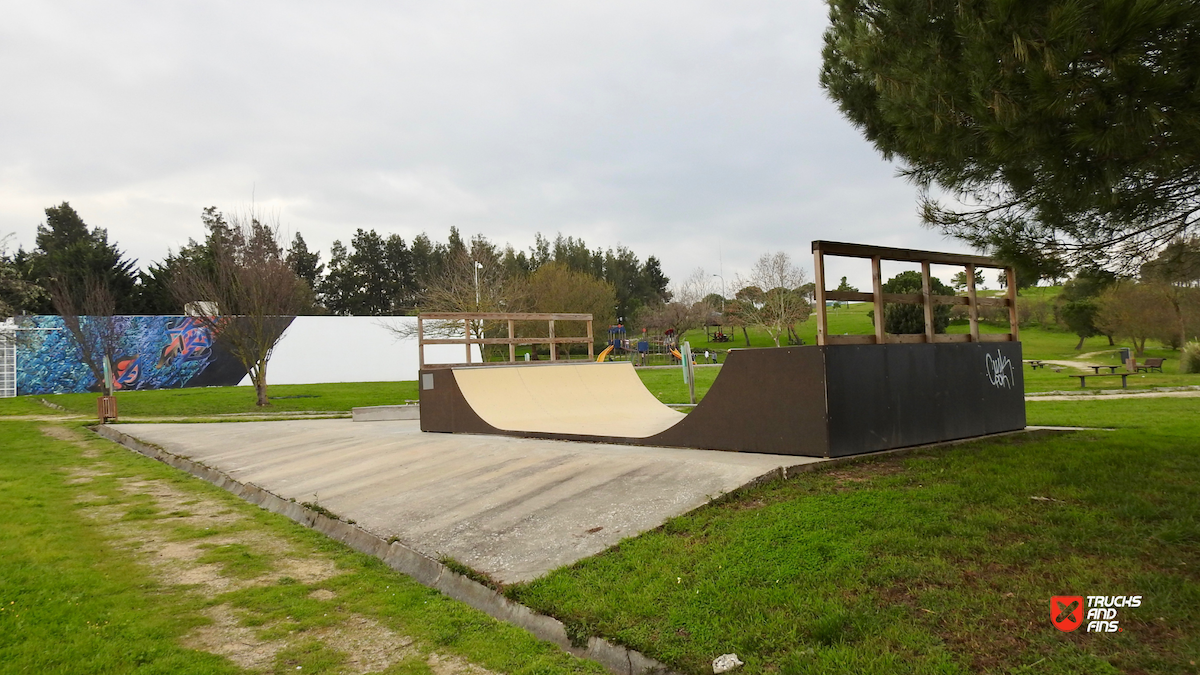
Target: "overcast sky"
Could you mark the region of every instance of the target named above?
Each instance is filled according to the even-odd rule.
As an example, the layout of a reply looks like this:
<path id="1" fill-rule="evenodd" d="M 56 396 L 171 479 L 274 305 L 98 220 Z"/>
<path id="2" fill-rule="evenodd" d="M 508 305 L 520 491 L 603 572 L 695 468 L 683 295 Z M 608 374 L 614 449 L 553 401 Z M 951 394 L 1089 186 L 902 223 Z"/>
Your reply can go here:
<path id="1" fill-rule="evenodd" d="M 277 212 L 287 231 L 301 233 L 325 258 L 333 239 L 348 240 L 357 228 L 444 240 L 450 227 L 526 249 L 537 232 L 581 237 L 593 248 L 626 244 L 642 258 L 656 254 L 668 275 L 679 281 L 698 266 L 733 283 L 763 252 L 784 250 L 811 272 L 811 240 L 820 239 L 967 252 L 967 248 L 919 225 L 914 191 L 844 119 L 817 85 L 826 6 L 817 0 L 718 2 L 306 2 L 63 3 L 3 0 L 0 53 L 0 233 L 29 249 L 46 207 L 69 200 L 88 224 L 100 226 L 143 266 L 203 233 L 199 212 L 210 204 L 229 212 L 251 204 Z M 866 262 L 831 266 L 830 273 L 869 287 Z"/>

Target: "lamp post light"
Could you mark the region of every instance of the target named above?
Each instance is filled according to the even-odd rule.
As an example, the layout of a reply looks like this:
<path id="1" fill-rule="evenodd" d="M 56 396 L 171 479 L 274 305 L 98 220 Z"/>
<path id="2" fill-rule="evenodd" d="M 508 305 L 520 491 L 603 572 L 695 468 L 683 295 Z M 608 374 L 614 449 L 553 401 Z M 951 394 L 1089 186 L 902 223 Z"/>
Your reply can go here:
<path id="1" fill-rule="evenodd" d="M 474 261 L 474 279 L 476 295 L 476 309 L 479 310 L 481 302 L 479 280 L 479 270 L 483 268 L 483 264 L 478 261 Z"/>

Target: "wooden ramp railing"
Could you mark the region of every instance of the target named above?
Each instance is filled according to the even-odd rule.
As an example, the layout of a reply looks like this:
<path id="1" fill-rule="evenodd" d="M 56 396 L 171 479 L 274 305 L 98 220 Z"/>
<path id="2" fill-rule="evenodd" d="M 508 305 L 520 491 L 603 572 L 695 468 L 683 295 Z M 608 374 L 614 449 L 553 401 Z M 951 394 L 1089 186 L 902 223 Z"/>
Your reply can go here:
<path id="1" fill-rule="evenodd" d="M 815 295 L 818 325 L 817 341 L 819 345 L 848 344 L 986 342 L 1018 341 L 1019 337 L 1016 301 L 1016 282 L 1014 268 L 989 257 L 943 253 L 815 240 L 812 245 L 815 268 Z M 865 258 L 871 259 L 873 288 L 871 293 L 826 290 L 824 269 L 826 256 Z M 826 300 L 871 302 L 874 306 L 874 335 L 829 335 L 828 330 Z M 918 294 L 883 293 L 881 268 L 882 260 L 920 263 L 922 278 L 922 292 Z M 902 335 L 886 333 L 884 327 L 884 303 L 914 304 L 924 306 L 924 333 Z M 933 295 L 931 288 L 930 264 L 962 265 L 966 270 L 967 292 L 965 296 Z M 967 305 L 970 329 L 968 334 L 939 334 L 935 332 L 934 309 L 935 305 Z M 1007 295 L 1002 298 L 978 298 L 975 286 L 975 270 L 979 267 L 1002 269 L 1006 275 Z M 1009 317 L 1009 332 L 1000 334 L 980 334 L 977 308 L 981 306 L 1007 306 Z"/>
<path id="2" fill-rule="evenodd" d="M 557 345 L 568 344 L 587 344 L 589 360 L 594 360 L 593 315 L 589 314 L 567 313 L 422 313 L 417 316 L 417 326 L 420 368 L 424 369 L 466 366 L 497 365 L 516 363 L 516 346 L 521 345 L 549 345 L 550 361 L 557 361 Z M 425 362 L 425 345 L 461 344 L 465 346 L 465 361 L 460 363 L 447 363 L 429 364 Z M 509 361 L 472 361 L 471 345 L 479 345 L 481 353 L 484 345 L 509 345 Z M 425 320 L 453 324 L 461 323 L 462 337 L 425 338 Z M 546 336 L 517 337 L 515 327 L 516 322 L 544 321 L 548 323 Z M 586 336 L 570 337 L 557 336 L 555 324 L 559 321 L 586 322 Z M 507 327 L 507 337 L 484 337 L 484 327 L 487 322 L 505 323 Z"/>

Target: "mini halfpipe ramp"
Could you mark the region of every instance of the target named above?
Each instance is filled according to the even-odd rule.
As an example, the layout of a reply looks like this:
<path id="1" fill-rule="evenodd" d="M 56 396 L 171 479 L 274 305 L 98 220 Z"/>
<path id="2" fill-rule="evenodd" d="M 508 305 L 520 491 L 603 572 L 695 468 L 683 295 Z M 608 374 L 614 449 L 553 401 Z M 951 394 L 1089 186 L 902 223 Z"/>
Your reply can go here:
<path id="1" fill-rule="evenodd" d="M 490 434 L 596 442 L 827 457 L 850 455 L 1023 429 L 1025 420 L 1020 342 L 997 343 L 846 345 L 731 350 L 722 371 L 701 403 L 686 416 L 661 404 L 643 385 L 629 363 L 544 364 L 427 369 L 421 375 L 421 427 L 423 431 Z"/>

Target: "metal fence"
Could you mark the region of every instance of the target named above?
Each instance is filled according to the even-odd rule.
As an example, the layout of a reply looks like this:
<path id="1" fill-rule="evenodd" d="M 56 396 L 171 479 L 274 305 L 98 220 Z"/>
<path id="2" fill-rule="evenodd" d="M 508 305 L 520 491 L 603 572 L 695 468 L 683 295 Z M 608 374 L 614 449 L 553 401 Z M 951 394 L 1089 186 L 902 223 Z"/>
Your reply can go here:
<path id="1" fill-rule="evenodd" d="M 16 397 L 16 343 L 15 336 L 6 331 L 0 330 L 0 398 Z"/>

